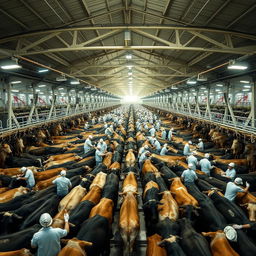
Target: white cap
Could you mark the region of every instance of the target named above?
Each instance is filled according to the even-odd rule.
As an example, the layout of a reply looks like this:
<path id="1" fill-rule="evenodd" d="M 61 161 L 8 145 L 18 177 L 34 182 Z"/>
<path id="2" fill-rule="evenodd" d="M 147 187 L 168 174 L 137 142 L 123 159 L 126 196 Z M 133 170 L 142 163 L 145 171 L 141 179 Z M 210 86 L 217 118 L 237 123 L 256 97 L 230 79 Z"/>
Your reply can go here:
<path id="1" fill-rule="evenodd" d="M 61 176 L 66 176 L 66 171 L 64 170 L 63 169 L 60 173 Z"/>
<path id="2" fill-rule="evenodd" d="M 199 141 L 202 141 L 201 137 L 200 139 L 199 137 Z"/>
<path id="3" fill-rule="evenodd" d="M 174 129 L 175 128 L 171 128 L 172 132 Z"/>
<path id="4" fill-rule="evenodd" d="M 238 178 L 235 178 L 234 182 L 239 185 L 243 185 L 243 181 L 240 177 L 236 177 Z"/>
<path id="5" fill-rule="evenodd" d="M 169 145 L 166 143 L 162 146 L 167 147 Z"/>
<path id="6" fill-rule="evenodd" d="M 89 135 L 88 138 L 92 139 L 94 137 L 91 135 Z"/>
<path id="7" fill-rule="evenodd" d="M 191 163 L 189 163 L 188 166 L 190 168 L 192 168 L 194 165 Z"/>
<path id="8" fill-rule="evenodd" d="M 102 137 L 99 141 L 100 142 L 102 143 L 103 141 Z"/>
<path id="9" fill-rule="evenodd" d="M 205 158 L 209 158 L 210 156 L 207 152 L 205 155 Z"/>
<path id="10" fill-rule="evenodd" d="M 22 167 L 20 170 L 22 173 L 26 171 L 28 169 L 26 167 Z"/>
<path id="11" fill-rule="evenodd" d="M 236 165 L 232 162 L 228 164 L 228 166 L 233 167 Z"/>
<path id="12" fill-rule="evenodd" d="M 39 222 L 41 225 L 41 226 L 45 227 L 49 227 L 52 223 L 53 219 L 52 221 L 52 218 L 49 213 L 43 213 L 40 217 Z"/>
<path id="13" fill-rule="evenodd" d="M 235 229 L 231 226 L 227 226 L 224 228 L 224 232 L 226 236 L 226 237 L 228 240 L 236 242 L 237 240 L 237 233 Z"/>
<path id="14" fill-rule="evenodd" d="M 192 144 L 192 141 L 188 141 L 188 144 Z"/>

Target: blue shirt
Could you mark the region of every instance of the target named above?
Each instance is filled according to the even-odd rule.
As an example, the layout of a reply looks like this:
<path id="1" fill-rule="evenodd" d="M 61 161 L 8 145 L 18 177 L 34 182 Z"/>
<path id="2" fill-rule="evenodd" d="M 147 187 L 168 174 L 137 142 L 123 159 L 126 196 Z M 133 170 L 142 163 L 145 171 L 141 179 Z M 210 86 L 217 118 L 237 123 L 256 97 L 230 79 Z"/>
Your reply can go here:
<path id="1" fill-rule="evenodd" d="M 171 140 L 173 131 L 171 130 L 169 130 L 168 135 L 168 139 Z"/>
<path id="2" fill-rule="evenodd" d="M 107 151 L 107 144 L 105 142 L 101 143 L 100 142 L 97 144 L 98 145 L 96 146 L 101 148 L 100 151 L 103 152 Z"/>
<path id="3" fill-rule="evenodd" d="M 52 181 L 52 183 L 57 185 L 57 195 L 62 196 L 64 196 L 68 194 L 69 190 L 69 189 L 72 185 L 69 179 L 65 177 L 61 176 L 62 177 L 59 177 Z"/>
<path id="4" fill-rule="evenodd" d="M 185 144 L 183 151 L 183 154 L 187 156 L 188 155 L 190 154 L 190 148 L 189 144 Z"/>
<path id="5" fill-rule="evenodd" d="M 92 147 L 92 143 L 90 139 L 88 138 L 87 138 L 84 144 L 84 153 L 86 153 L 91 150 L 93 146 Z"/>
<path id="6" fill-rule="evenodd" d="M 103 158 L 102 156 L 103 152 L 102 151 L 97 149 L 95 153 L 95 161 L 98 162 L 102 162 Z"/>
<path id="7" fill-rule="evenodd" d="M 112 132 L 110 128 L 108 128 L 110 127 L 106 128 L 105 133 L 106 135 L 111 136 L 112 136 L 113 133 Z"/>
<path id="8" fill-rule="evenodd" d="M 145 161 L 148 157 L 146 156 L 146 152 L 147 151 L 143 152 L 139 158 L 139 162 L 141 162 Z"/>
<path id="9" fill-rule="evenodd" d="M 234 168 L 230 169 L 227 169 L 225 173 L 227 177 L 230 177 L 232 181 L 233 181 L 236 175 L 236 172 Z"/>
<path id="10" fill-rule="evenodd" d="M 156 131 L 154 127 L 152 127 L 149 131 L 150 135 L 153 136 L 154 136 Z"/>
<path id="11" fill-rule="evenodd" d="M 207 174 L 208 175 L 210 175 L 211 165 L 210 161 L 208 159 L 204 158 L 205 159 L 201 159 L 199 163 L 201 167 L 201 171 Z"/>
<path id="12" fill-rule="evenodd" d="M 161 150 L 160 155 L 166 155 L 166 154 L 168 151 L 169 150 L 165 147 L 164 146 Z"/>
<path id="13" fill-rule="evenodd" d="M 202 141 L 197 144 L 199 150 L 204 150 L 204 143 Z"/>
<path id="14" fill-rule="evenodd" d="M 26 182 L 28 186 L 29 185 L 31 187 L 32 187 L 36 184 L 35 183 L 34 175 L 32 171 L 33 170 L 27 169 L 26 173 L 24 177 L 26 178 Z"/>
<path id="15" fill-rule="evenodd" d="M 161 149 L 161 145 L 159 141 L 157 139 L 154 143 L 154 145 L 159 152 Z"/>
<path id="16" fill-rule="evenodd" d="M 224 197 L 231 201 L 234 201 L 236 197 L 236 194 L 239 192 L 244 192 L 244 190 L 240 187 L 236 185 L 236 184 L 232 182 L 228 182 L 226 188 L 226 189 Z"/>
<path id="17" fill-rule="evenodd" d="M 165 130 L 163 131 L 162 132 L 162 139 L 166 140 L 166 134 L 167 134 Z"/>
<path id="18" fill-rule="evenodd" d="M 194 172 L 197 168 L 198 161 L 196 157 L 194 155 L 190 155 L 187 159 L 187 163 L 189 164 L 193 164 L 192 170 L 194 170 Z"/>
<path id="19" fill-rule="evenodd" d="M 37 252 L 37 256 L 57 256 L 61 249 L 60 243 L 60 239 L 66 236 L 68 232 L 64 229 L 48 227 L 47 228 L 43 228 L 33 235 L 31 242 L 32 245 L 38 247 Z"/>
<path id="20" fill-rule="evenodd" d="M 196 175 L 195 171 L 188 169 L 186 170 L 184 170 L 181 176 L 184 180 L 185 183 L 192 183 L 197 179 L 197 175 Z"/>

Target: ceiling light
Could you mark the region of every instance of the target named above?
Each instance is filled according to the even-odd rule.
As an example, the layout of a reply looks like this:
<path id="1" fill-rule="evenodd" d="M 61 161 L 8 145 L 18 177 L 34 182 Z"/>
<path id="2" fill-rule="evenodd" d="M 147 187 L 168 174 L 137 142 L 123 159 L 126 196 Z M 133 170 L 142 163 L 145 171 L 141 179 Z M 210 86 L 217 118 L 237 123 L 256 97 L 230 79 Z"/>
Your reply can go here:
<path id="1" fill-rule="evenodd" d="M 14 92 L 19 92 L 19 90 L 13 89 L 13 90 L 10 91 Z"/>
<path id="2" fill-rule="evenodd" d="M 37 89 L 34 91 L 39 92 L 40 92 L 40 89 Z"/>
<path id="3" fill-rule="evenodd" d="M 5 65 L 0 67 L 5 70 L 17 69 L 21 68 L 21 66 L 17 64 L 12 64 L 14 65 Z"/>
<path id="4" fill-rule="evenodd" d="M 177 87 L 173 86 L 170 88 L 174 90 L 179 89 Z"/>
<path id="5" fill-rule="evenodd" d="M 38 86 L 39 87 L 42 88 L 40 87 L 45 87 L 47 86 L 43 84 Z"/>
<path id="6" fill-rule="evenodd" d="M 11 84 L 20 84 L 22 82 L 20 81 L 12 81 Z"/>
<path id="7" fill-rule="evenodd" d="M 207 77 L 203 75 L 198 74 L 197 81 L 201 81 L 202 82 L 207 81 Z"/>
<path id="8" fill-rule="evenodd" d="M 207 93 L 209 91 L 206 90 L 203 92 Z"/>
<path id="9" fill-rule="evenodd" d="M 223 84 L 216 84 L 216 86 L 221 87 L 223 87 Z"/>
<path id="10" fill-rule="evenodd" d="M 248 66 L 242 63 L 237 62 L 233 60 L 232 59 L 229 63 L 228 67 L 226 68 L 233 70 L 245 70 L 249 67 Z"/>
<path id="11" fill-rule="evenodd" d="M 223 93 L 219 91 L 218 94 L 219 94 Z"/>
<path id="12" fill-rule="evenodd" d="M 125 67 L 129 68 L 127 69 L 132 69 L 133 66 L 129 65 Z"/>
<path id="13" fill-rule="evenodd" d="M 130 77 L 127 79 L 131 80 L 134 78 Z"/>
<path id="14" fill-rule="evenodd" d="M 63 90 L 65 88 L 58 88 L 58 90 Z"/>
<path id="15" fill-rule="evenodd" d="M 239 81 L 242 83 L 249 84 L 251 82 L 249 81 L 243 80 Z"/>
<path id="16" fill-rule="evenodd" d="M 245 85 L 242 87 L 247 88 L 251 88 L 251 86 L 249 85 Z"/>
<path id="17" fill-rule="evenodd" d="M 206 89 L 206 87 L 202 87 L 199 89 L 204 89 L 202 90 Z"/>
<path id="18" fill-rule="evenodd" d="M 197 83 L 197 81 L 195 80 L 187 80 L 187 84 L 193 85 Z"/>
<path id="19" fill-rule="evenodd" d="M 215 89 L 216 92 L 221 91 L 220 89 Z"/>
<path id="20" fill-rule="evenodd" d="M 14 58 L 10 59 L 9 59 L 2 62 L 1 67 L 2 69 L 6 70 L 17 69 L 22 68 L 18 63 L 18 59 Z"/>
<path id="21" fill-rule="evenodd" d="M 67 79 L 64 74 L 56 78 L 56 81 L 62 82 L 63 81 L 67 81 Z"/>
<path id="22" fill-rule="evenodd" d="M 74 80 L 70 82 L 70 84 L 75 85 L 80 84 L 80 81 L 78 80 Z"/>
<path id="23" fill-rule="evenodd" d="M 40 95 L 41 93 L 41 95 L 45 93 L 41 92 L 39 92 Z"/>
<path id="24" fill-rule="evenodd" d="M 195 89 L 191 89 L 191 91 L 195 91 Z"/>
<path id="25" fill-rule="evenodd" d="M 83 93 L 83 91 L 79 91 L 79 93 Z"/>
<path id="26" fill-rule="evenodd" d="M 91 88 L 92 92 L 93 91 L 97 90 L 97 88 Z"/>
<path id="27" fill-rule="evenodd" d="M 250 89 L 244 89 L 241 91 L 246 91 L 244 92 L 249 91 L 250 91 Z"/>
<path id="28" fill-rule="evenodd" d="M 132 75 L 132 72 L 128 72 L 128 75 Z"/>
<path id="29" fill-rule="evenodd" d="M 130 41 L 131 39 L 131 32 L 128 30 L 124 32 L 124 40 L 126 41 Z"/>
<path id="30" fill-rule="evenodd" d="M 132 55 L 131 54 L 127 54 L 126 56 L 126 60 L 127 58 L 128 60 L 132 59 Z"/>
<path id="31" fill-rule="evenodd" d="M 49 71 L 49 69 L 40 69 L 39 68 L 38 73 L 44 73 Z"/>

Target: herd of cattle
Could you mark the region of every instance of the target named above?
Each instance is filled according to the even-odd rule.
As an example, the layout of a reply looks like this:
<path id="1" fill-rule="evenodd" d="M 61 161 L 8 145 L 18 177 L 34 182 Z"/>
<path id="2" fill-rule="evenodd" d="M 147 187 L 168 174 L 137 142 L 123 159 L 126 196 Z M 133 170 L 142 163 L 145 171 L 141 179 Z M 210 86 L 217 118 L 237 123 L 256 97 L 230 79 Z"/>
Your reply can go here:
<path id="1" fill-rule="evenodd" d="M 168 143 L 169 155 L 161 156 L 152 151 L 151 157 L 144 162 L 140 170 L 137 165 L 137 153 L 141 147 L 149 143 L 144 133 L 136 130 L 135 122 L 137 118 L 134 107 L 123 108 L 126 119 L 123 125 L 116 126 L 111 139 L 104 134 L 104 124 L 91 125 L 90 129 L 83 131 L 85 119 L 81 117 L 71 121 L 68 127 L 63 124 L 54 125 L 50 131 L 44 127 L 37 130 L 35 135 L 27 134 L 23 137 L 17 137 L 12 147 L 5 142 L 0 150 L 0 186 L 0 256 L 31 255 L 30 241 L 34 233 L 40 229 L 38 222 L 40 215 L 46 211 L 53 217 L 53 227 L 64 228 L 64 212 L 69 212 L 71 229 L 66 239 L 61 242 L 66 244 L 58 255 L 62 256 L 105 255 L 110 255 L 110 241 L 113 236 L 112 228 L 114 216 L 120 207 L 118 228 L 124 255 L 135 255 L 138 250 L 136 240 L 139 234 L 141 223 L 140 206 L 138 202 L 142 199 L 147 238 L 146 256 L 163 256 L 167 255 L 182 256 L 228 256 L 232 255 L 251 256 L 256 255 L 256 235 L 254 230 L 237 230 L 237 241 L 228 241 L 223 231 L 226 226 L 233 224 L 249 224 L 255 222 L 256 204 L 256 176 L 250 159 L 243 155 L 242 151 L 237 152 L 234 145 L 230 144 L 231 152 L 227 151 L 220 142 L 222 134 L 216 130 L 207 132 L 211 138 L 204 136 L 199 123 L 189 124 L 170 115 L 161 118 L 163 128 L 167 129 L 174 128 L 176 134 L 170 142 L 157 137 L 161 144 Z M 182 150 L 187 140 L 197 141 L 199 137 L 204 137 L 206 148 L 205 152 L 196 152 L 199 159 L 207 152 L 211 152 L 216 166 L 209 177 L 199 170 L 195 170 L 199 178 L 194 185 L 184 186 L 180 178 L 182 172 L 187 169 L 186 158 L 182 154 Z M 219 174 L 233 161 L 236 165 L 237 176 L 251 184 L 249 193 L 239 193 L 235 204 L 223 197 L 228 180 Z M 83 150 L 84 140 L 93 134 L 93 142 L 103 138 L 109 147 L 101 165 L 95 166 L 94 149 L 84 155 Z M 64 168 L 67 172 L 67 177 L 71 180 L 73 189 L 63 199 L 59 200 L 52 182 Z M 25 188 L 24 180 L 18 180 L 12 176 L 19 174 L 20 166 L 29 166 L 34 173 L 36 184 L 32 192 Z M 143 193 L 138 192 L 141 183 Z M 11 155 L 14 150 L 17 156 Z"/>

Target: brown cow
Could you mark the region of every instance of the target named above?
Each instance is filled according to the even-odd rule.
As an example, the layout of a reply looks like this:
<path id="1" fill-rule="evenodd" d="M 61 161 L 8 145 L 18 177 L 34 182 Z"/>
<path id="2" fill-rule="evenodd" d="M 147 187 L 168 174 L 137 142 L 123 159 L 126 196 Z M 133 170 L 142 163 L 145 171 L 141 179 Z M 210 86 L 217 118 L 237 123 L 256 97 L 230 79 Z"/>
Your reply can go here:
<path id="1" fill-rule="evenodd" d="M 66 246 L 59 252 L 57 256 L 85 256 L 87 255 L 85 251 L 85 247 L 92 246 L 92 243 L 90 242 L 79 240 L 77 238 L 73 238 L 69 240 L 68 239 Z M 62 242 L 67 240 L 64 239 L 60 240 L 62 241 Z"/>
<path id="2" fill-rule="evenodd" d="M 107 152 L 103 160 L 103 164 L 108 168 L 111 166 L 113 154 L 112 152 Z"/>
<path id="3" fill-rule="evenodd" d="M 248 167 L 249 165 L 250 171 L 251 172 L 256 171 L 256 162 L 255 145 L 253 144 L 247 144 L 245 147 L 244 153 L 246 154 L 246 159 Z"/>
<path id="4" fill-rule="evenodd" d="M 96 216 L 94 215 L 99 215 L 104 217 L 108 219 L 110 225 L 112 223 L 112 219 L 113 211 L 114 204 L 112 200 L 108 198 L 102 198 L 98 204 L 93 207 L 91 211 L 89 216 L 90 218 Z"/>
<path id="5" fill-rule="evenodd" d="M 81 202 L 86 200 L 91 202 L 95 204 L 95 205 L 98 204 L 101 198 L 102 188 L 100 188 L 100 187 L 96 185 L 92 187 L 89 191 L 81 200 Z"/>
<path id="6" fill-rule="evenodd" d="M 30 256 L 34 255 L 30 252 L 30 250 L 24 248 L 19 250 L 14 251 L 4 252 L 0 252 L 0 256 Z"/>
<path id="7" fill-rule="evenodd" d="M 68 171 L 67 170 L 66 168 L 53 168 L 55 169 L 50 169 L 42 172 L 38 172 L 34 173 L 35 179 L 37 182 L 49 179 L 53 177 L 58 175 L 61 171 L 62 170 Z"/>
<path id="8" fill-rule="evenodd" d="M 163 156 L 155 154 L 153 154 L 150 156 L 158 159 L 164 162 L 168 163 L 173 164 L 173 162 L 178 160 L 183 161 L 187 158 L 184 156 L 175 156 L 163 155 Z"/>
<path id="9" fill-rule="evenodd" d="M 126 167 L 134 167 L 136 162 L 136 160 L 135 156 L 133 152 L 133 149 L 129 149 L 127 154 L 125 158 L 125 161 Z"/>
<path id="10" fill-rule="evenodd" d="M 104 186 L 106 182 L 106 180 L 107 174 L 103 172 L 99 172 L 94 179 L 90 186 L 90 190 L 93 186 L 97 186 L 101 188 L 101 190 Z"/>
<path id="11" fill-rule="evenodd" d="M 143 165 L 142 169 L 142 173 L 144 174 L 148 172 L 150 172 L 157 173 L 158 171 L 158 170 L 152 163 L 150 159 L 146 159 Z"/>
<path id="12" fill-rule="evenodd" d="M 18 188 L 16 188 L 12 189 L 0 194 L 0 203 L 4 203 L 9 201 L 13 199 L 14 198 L 27 193 L 29 192 L 29 189 L 21 186 Z"/>
<path id="13" fill-rule="evenodd" d="M 0 174 L 3 175 L 12 176 L 16 175 L 21 174 L 20 167 L 14 167 L 16 168 L 12 168 L 0 169 Z M 27 168 L 33 171 L 34 175 L 36 174 L 38 169 L 40 169 L 40 168 L 32 166 L 28 167 Z"/>
<path id="14" fill-rule="evenodd" d="M 249 192 L 238 192 L 236 198 L 236 199 L 240 205 L 245 206 L 248 212 L 249 220 L 252 221 L 256 221 L 256 197 Z"/>
<path id="15" fill-rule="evenodd" d="M 1 187 L 0 190 L 0 194 L 10 190 L 10 188 L 6 187 Z"/>
<path id="16" fill-rule="evenodd" d="M 162 238 L 162 237 L 157 234 L 155 234 L 147 238 L 147 245 L 146 256 L 167 256 L 166 250 L 158 245 L 161 242 Z"/>
<path id="17" fill-rule="evenodd" d="M 0 148 L 0 167 L 3 168 L 5 167 L 5 162 L 7 158 L 9 155 L 10 153 L 11 155 L 12 151 L 9 145 L 7 144 L 3 144 Z"/>
<path id="18" fill-rule="evenodd" d="M 231 246 L 228 241 L 224 232 L 220 230 L 219 230 L 215 232 L 202 232 L 202 235 L 205 236 L 211 237 L 211 245 L 210 243 L 211 251 L 213 256 L 239 256 L 239 255 Z"/>
<path id="19" fill-rule="evenodd" d="M 111 164 L 109 168 L 110 170 L 115 171 L 121 169 L 121 164 L 119 162 L 115 162 Z"/>
<path id="20" fill-rule="evenodd" d="M 128 173 L 123 183 L 122 189 L 122 193 L 124 193 L 130 191 L 136 193 L 137 193 L 138 189 L 138 185 L 136 177 L 134 173 L 135 172 L 128 172 Z"/>
<path id="21" fill-rule="evenodd" d="M 44 165 L 45 170 L 46 169 L 52 166 L 63 164 L 69 162 L 77 161 L 82 159 L 82 157 L 78 156 L 72 156 L 74 157 L 70 157 L 63 159 L 55 161 L 48 162 L 48 163 Z"/>
<path id="22" fill-rule="evenodd" d="M 59 228 L 64 229 L 65 224 L 64 215 L 67 212 L 66 209 L 62 209 L 61 211 L 57 213 L 53 219 L 52 226 L 54 228 Z"/>
<path id="23" fill-rule="evenodd" d="M 59 177 L 58 175 L 56 176 L 54 176 L 48 179 L 39 181 L 40 182 L 37 182 L 34 188 L 35 192 L 36 191 L 42 190 L 54 184 L 51 182 L 58 177 Z"/>
<path id="24" fill-rule="evenodd" d="M 50 156 L 46 161 L 43 162 L 46 163 L 47 163 L 51 161 L 55 161 L 68 158 L 71 157 L 76 156 L 76 154 L 74 153 L 66 153 L 68 154 L 64 154 L 54 155 Z"/>

